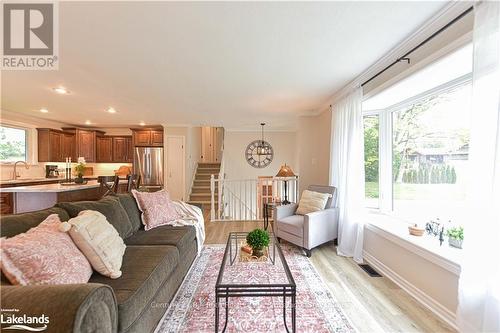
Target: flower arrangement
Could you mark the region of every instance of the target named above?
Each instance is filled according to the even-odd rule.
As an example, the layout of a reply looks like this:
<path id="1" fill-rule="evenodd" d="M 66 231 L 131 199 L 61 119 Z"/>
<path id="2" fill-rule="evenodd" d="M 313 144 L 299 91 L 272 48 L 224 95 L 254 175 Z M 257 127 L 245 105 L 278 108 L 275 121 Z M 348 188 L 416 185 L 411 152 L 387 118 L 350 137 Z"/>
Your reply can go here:
<path id="1" fill-rule="evenodd" d="M 86 162 L 84 157 L 79 157 L 77 163 L 77 164 L 75 167 L 75 172 L 77 175 L 77 177 L 81 179 L 83 177 L 83 173 L 85 169 L 86 164 L 85 164 Z"/>

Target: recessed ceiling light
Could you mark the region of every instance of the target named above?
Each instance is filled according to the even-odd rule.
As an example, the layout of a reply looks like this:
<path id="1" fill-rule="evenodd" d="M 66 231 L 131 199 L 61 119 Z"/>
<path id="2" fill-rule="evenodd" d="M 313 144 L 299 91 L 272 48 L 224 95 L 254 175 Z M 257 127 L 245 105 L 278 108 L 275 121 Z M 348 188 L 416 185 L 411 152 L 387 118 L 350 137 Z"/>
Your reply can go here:
<path id="1" fill-rule="evenodd" d="M 142 121 L 138 124 L 141 126 L 145 126 L 145 122 L 143 121 Z"/>
<path id="2" fill-rule="evenodd" d="M 87 125 L 91 125 L 91 121 L 90 120 L 86 120 L 85 123 Z"/>
<path id="3" fill-rule="evenodd" d="M 68 90 L 64 87 L 62 86 L 57 87 L 53 88 L 54 91 L 59 94 L 69 94 L 69 90 Z"/>
<path id="4" fill-rule="evenodd" d="M 47 108 L 41 108 L 39 111 L 42 113 L 48 113 L 49 112 Z"/>
<path id="5" fill-rule="evenodd" d="M 110 107 L 107 109 L 108 114 L 109 113 L 113 113 L 112 114 L 116 113 L 116 110 L 114 108 Z"/>

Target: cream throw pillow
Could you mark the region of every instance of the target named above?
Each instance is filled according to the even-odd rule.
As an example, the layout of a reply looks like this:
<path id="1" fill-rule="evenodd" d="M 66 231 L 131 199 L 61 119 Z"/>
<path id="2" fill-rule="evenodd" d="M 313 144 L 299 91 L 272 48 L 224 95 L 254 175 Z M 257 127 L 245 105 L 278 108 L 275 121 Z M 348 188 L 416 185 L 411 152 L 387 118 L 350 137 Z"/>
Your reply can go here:
<path id="1" fill-rule="evenodd" d="M 323 193 L 307 190 L 303 190 L 301 198 L 296 213 L 298 215 L 303 215 L 317 211 L 324 210 L 328 200 L 332 195 L 327 193 Z"/>
<path id="2" fill-rule="evenodd" d="M 99 212 L 91 210 L 84 210 L 79 213 L 78 216 L 71 219 L 67 222 L 61 223 L 60 230 L 68 232 L 75 244 L 85 256 L 95 270 L 102 275 L 115 279 L 120 277 L 122 273 L 120 269 L 122 264 L 122 261 L 126 246 L 115 228 L 109 223 L 104 215 Z"/>

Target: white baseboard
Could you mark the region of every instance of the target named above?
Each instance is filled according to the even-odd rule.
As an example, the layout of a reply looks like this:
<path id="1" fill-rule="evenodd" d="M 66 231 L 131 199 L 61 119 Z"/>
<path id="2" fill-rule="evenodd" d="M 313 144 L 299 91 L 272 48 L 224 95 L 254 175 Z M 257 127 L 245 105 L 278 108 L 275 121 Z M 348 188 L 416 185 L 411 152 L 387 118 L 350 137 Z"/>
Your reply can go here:
<path id="1" fill-rule="evenodd" d="M 434 299 L 402 277 L 366 251 L 363 251 L 363 258 L 380 273 L 391 280 L 408 293 L 424 306 L 435 314 L 453 328 L 459 330 L 455 323 L 456 319 L 456 315 Z"/>

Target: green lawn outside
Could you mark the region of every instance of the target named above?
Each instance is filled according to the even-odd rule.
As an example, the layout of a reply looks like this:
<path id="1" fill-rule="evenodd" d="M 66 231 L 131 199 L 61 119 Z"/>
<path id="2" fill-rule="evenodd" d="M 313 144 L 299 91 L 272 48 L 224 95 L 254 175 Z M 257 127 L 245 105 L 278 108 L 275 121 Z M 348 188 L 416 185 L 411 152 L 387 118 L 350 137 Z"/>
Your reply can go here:
<path id="1" fill-rule="evenodd" d="M 465 197 L 465 186 L 458 184 L 413 184 L 399 183 L 394 185 L 394 199 L 407 200 L 441 200 L 445 199 L 452 200 L 463 200 Z M 365 182 L 365 196 L 368 198 L 378 198 L 379 196 L 378 182 Z"/>

